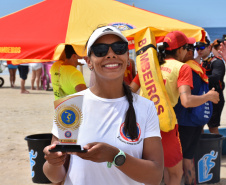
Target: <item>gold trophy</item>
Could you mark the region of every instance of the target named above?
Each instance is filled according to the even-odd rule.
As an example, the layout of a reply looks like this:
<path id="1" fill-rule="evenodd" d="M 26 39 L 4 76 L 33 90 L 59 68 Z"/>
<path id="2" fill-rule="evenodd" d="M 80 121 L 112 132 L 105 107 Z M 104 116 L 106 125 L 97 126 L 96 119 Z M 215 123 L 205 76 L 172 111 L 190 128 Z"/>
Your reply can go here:
<path id="1" fill-rule="evenodd" d="M 80 126 L 83 118 L 82 112 L 83 96 L 76 95 L 74 96 L 70 96 L 54 101 L 55 111 L 54 124 L 56 124 L 58 132 L 59 140 L 60 143 L 53 149 L 49 150 L 52 152 L 60 151 L 65 152 L 86 152 L 86 150 L 82 150 L 80 145 L 76 145 Z"/>

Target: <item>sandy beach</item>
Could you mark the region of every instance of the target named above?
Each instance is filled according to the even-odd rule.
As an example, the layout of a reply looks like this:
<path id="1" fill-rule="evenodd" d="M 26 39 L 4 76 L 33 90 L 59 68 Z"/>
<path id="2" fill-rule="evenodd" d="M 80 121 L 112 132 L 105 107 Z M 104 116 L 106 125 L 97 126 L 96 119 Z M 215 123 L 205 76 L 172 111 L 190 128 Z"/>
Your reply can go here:
<path id="1" fill-rule="evenodd" d="M 30 94 L 20 94 L 20 79 L 18 75 L 17 76 L 15 88 L 10 88 L 9 75 L 0 75 L 0 76 L 4 78 L 5 84 L 0 89 L 0 98 L 1 102 L 0 107 L 0 113 L 1 121 L 0 128 L 1 132 L 0 137 L 1 142 L 0 153 L 0 184 L 7 185 L 32 185 L 31 172 L 29 160 L 29 156 L 27 142 L 23 139 L 28 135 L 46 133 L 51 133 L 52 121 L 54 113 L 53 101 L 54 101 L 53 91 L 38 90 L 40 91 L 30 90 L 31 86 L 31 74 L 30 72 L 25 85 L 30 92 Z M 222 156 L 221 167 L 221 181 L 216 185 L 226 185 L 226 156 Z M 86 66 L 83 70 L 86 83 L 89 84 L 89 77 L 90 73 Z M 226 108 L 224 108 L 222 116 L 222 127 L 226 127 Z"/>

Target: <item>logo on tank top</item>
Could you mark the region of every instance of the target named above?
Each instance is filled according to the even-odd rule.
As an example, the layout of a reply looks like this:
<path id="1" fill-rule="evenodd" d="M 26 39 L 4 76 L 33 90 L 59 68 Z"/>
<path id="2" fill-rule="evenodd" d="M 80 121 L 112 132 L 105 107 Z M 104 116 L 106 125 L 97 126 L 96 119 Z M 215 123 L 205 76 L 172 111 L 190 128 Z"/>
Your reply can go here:
<path id="1" fill-rule="evenodd" d="M 136 139 L 132 140 L 130 136 L 129 137 L 128 133 L 125 132 L 124 127 L 125 123 L 122 123 L 120 127 L 120 136 L 117 137 L 120 141 L 125 143 L 128 144 L 134 145 L 139 144 L 142 140 L 141 138 L 140 140 L 141 132 L 140 126 L 137 122 L 137 127 L 138 137 Z"/>

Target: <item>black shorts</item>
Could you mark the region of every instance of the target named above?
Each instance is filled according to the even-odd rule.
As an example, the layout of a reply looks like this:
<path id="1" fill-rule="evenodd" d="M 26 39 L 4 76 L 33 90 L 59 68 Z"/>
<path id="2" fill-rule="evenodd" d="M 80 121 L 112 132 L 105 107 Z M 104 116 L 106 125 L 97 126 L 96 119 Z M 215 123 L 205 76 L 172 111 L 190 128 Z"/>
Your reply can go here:
<path id="1" fill-rule="evenodd" d="M 18 65 L 20 66 L 18 66 L 19 74 L 21 79 L 26 80 L 28 75 L 29 70 L 29 66 Z"/>
<path id="2" fill-rule="evenodd" d="M 220 92 L 219 94 L 220 100 L 218 104 L 214 104 L 213 102 L 213 112 L 211 117 L 208 123 L 208 126 L 209 128 L 218 127 L 220 126 L 220 121 L 222 112 L 225 102 L 223 94 L 223 92 Z"/>
<path id="3" fill-rule="evenodd" d="M 179 129 L 178 127 L 180 139 L 182 148 L 183 158 L 188 159 L 193 159 L 194 157 L 195 152 L 197 147 L 198 142 L 202 132 L 203 127 L 201 126 L 194 127 L 190 126 L 183 126 L 179 125 Z"/>

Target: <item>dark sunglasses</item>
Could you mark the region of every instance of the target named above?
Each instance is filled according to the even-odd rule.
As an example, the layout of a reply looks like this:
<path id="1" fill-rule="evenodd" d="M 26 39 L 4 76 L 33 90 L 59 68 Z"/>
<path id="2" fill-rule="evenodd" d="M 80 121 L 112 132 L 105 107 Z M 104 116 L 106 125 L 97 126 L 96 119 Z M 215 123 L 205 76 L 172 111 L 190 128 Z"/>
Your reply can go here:
<path id="1" fill-rule="evenodd" d="M 125 54 L 128 50 L 128 44 L 127 42 L 119 41 L 120 42 L 116 42 L 111 44 L 104 44 L 102 43 L 93 45 L 92 47 L 91 45 L 91 50 L 94 54 L 94 55 L 98 57 L 102 57 L 106 56 L 109 50 L 109 47 L 111 47 L 115 54 L 120 55 L 121 55 Z"/>
<path id="2" fill-rule="evenodd" d="M 186 44 L 181 47 L 184 49 L 184 50 L 188 48 L 188 45 Z"/>
<path id="3" fill-rule="evenodd" d="M 197 51 L 202 50 L 203 50 L 207 47 L 205 46 L 199 46 L 201 47 L 196 47 L 196 49 Z"/>

